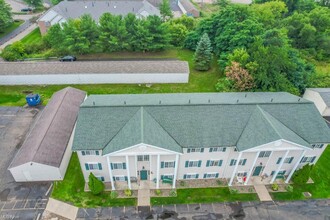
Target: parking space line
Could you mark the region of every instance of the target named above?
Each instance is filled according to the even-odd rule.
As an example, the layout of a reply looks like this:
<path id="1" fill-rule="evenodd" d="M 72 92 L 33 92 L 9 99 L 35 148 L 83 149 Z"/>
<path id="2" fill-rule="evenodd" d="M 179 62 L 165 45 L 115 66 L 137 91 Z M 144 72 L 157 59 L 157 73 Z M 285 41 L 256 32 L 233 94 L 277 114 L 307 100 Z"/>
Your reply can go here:
<path id="1" fill-rule="evenodd" d="M 187 208 L 188 212 L 190 212 L 189 208 L 189 204 L 187 204 Z"/>
<path id="2" fill-rule="evenodd" d="M 1 208 L 1 211 L 3 211 L 3 207 L 4 208 L 6 204 L 6 200 Z"/>
<path id="3" fill-rule="evenodd" d="M 213 213 L 215 213 L 215 211 L 213 203 L 211 203 Z"/>
<path id="4" fill-rule="evenodd" d="M 28 202 L 28 200 L 26 200 L 26 201 L 23 208 L 25 208 Z"/>

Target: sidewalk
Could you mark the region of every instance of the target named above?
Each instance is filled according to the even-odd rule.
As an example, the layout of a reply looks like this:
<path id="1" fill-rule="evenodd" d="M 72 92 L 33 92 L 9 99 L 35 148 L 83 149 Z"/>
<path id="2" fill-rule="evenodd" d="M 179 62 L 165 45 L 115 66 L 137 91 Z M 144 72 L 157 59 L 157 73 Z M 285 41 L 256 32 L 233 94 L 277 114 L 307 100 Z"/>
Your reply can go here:
<path id="1" fill-rule="evenodd" d="M 265 185 L 254 185 L 255 190 L 258 195 L 259 198 L 261 202 L 266 201 L 273 201 Z"/>
<path id="2" fill-rule="evenodd" d="M 37 28 L 37 23 L 36 25 L 35 23 L 31 25 L 21 32 L 17 34 L 17 35 L 13 37 L 9 40 L 4 43 L 5 44 L 0 45 L 0 49 L 4 49 L 7 45 L 11 44 L 22 39 L 36 28 Z"/>

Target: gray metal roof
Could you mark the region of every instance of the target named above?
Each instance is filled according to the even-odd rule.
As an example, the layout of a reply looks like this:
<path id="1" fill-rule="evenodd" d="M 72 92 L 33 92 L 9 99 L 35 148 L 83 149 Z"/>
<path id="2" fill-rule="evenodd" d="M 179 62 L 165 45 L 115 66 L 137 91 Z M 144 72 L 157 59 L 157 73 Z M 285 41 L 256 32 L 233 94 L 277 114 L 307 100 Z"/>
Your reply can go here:
<path id="1" fill-rule="evenodd" d="M 241 151 L 280 139 L 284 139 L 308 147 L 314 143 L 330 143 L 330 130 L 312 102 L 290 94 L 281 92 L 282 93 L 207 93 L 127 95 L 90 95 L 81 106 L 78 118 L 73 145 L 73 150 L 96 149 L 103 149 L 105 153 L 110 153 L 136 144 L 143 143 L 154 145 L 175 151 L 180 152 L 176 144 L 182 148 L 197 147 L 235 146 Z M 148 125 L 153 133 L 140 135 L 142 124 L 147 123 L 139 117 L 139 112 L 151 118 Z"/>
<path id="2" fill-rule="evenodd" d="M 34 126 L 31 130 L 9 168 L 12 168 L 30 162 L 34 162 L 51 166 L 59 167 L 66 149 L 76 121 L 80 105 L 86 97 L 86 93 L 80 90 L 69 87 L 57 92 L 53 95 L 37 120 Z"/>
<path id="3" fill-rule="evenodd" d="M 116 74 L 129 73 L 133 74 L 146 73 L 164 73 L 168 74 L 183 73 L 189 73 L 189 67 L 187 61 L 96 61 L 88 62 L 90 61 L 82 62 L 77 61 L 75 62 L 61 62 L 29 62 L 19 63 L 21 62 L 9 63 L 11 62 L 0 63 L 0 75 L 33 75 L 56 74 Z"/>
<path id="4" fill-rule="evenodd" d="M 53 7 L 42 16 L 39 20 L 49 22 L 54 18 L 53 12 L 55 12 L 59 15 L 65 20 L 78 18 L 85 14 L 90 14 L 97 23 L 102 14 L 106 13 L 110 13 L 114 15 L 122 15 L 124 16 L 130 13 L 136 14 L 139 17 L 145 17 L 140 13 L 144 12 L 143 14 L 148 16 L 151 15 L 155 15 L 160 16 L 160 11 L 146 0 L 134 0 L 112 1 L 92 1 L 88 0 L 86 1 L 63 1 Z"/>

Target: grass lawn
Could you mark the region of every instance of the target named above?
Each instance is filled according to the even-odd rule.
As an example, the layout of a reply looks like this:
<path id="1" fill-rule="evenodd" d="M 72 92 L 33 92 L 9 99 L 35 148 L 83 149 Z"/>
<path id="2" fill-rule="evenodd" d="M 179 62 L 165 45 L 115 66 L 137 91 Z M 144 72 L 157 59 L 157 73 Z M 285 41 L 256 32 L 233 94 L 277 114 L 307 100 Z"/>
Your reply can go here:
<path id="1" fill-rule="evenodd" d="M 20 20 L 15 20 L 11 25 L 4 30 L 4 32 L 0 32 L 0 38 L 4 37 L 5 36 L 21 25 L 24 21 Z"/>
<path id="2" fill-rule="evenodd" d="M 153 54 L 147 53 L 133 53 L 114 53 L 111 58 L 119 57 L 124 58 L 139 57 L 143 57 L 147 58 L 151 57 L 156 58 L 177 58 L 181 60 L 185 60 L 189 62 L 190 70 L 190 76 L 189 83 L 185 84 L 153 84 L 150 89 L 143 85 L 139 86 L 130 84 L 104 84 L 82 85 L 70 85 L 73 87 L 84 90 L 89 94 L 123 94 L 128 93 L 128 94 L 151 93 L 171 93 L 194 92 L 216 92 L 215 87 L 216 82 L 221 76 L 217 68 L 216 60 L 214 60 L 211 70 L 204 72 L 200 72 L 193 69 L 193 52 L 188 50 L 173 49 L 160 53 Z M 30 92 L 39 93 L 42 97 L 44 105 L 54 92 L 55 92 L 69 85 L 30 86 L 24 86 L 0 86 L 0 106 L 22 106 L 26 103 L 25 99 L 25 95 Z M 101 58 L 107 55 L 84 56 L 85 59 Z"/>
<path id="3" fill-rule="evenodd" d="M 257 194 L 253 193 L 249 194 L 231 194 L 228 187 L 221 187 L 217 188 L 206 188 L 200 189 L 202 188 L 192 189 L 177 189 L 177 197 L 157 197 L 151 198 L 151 204 L 154 205 L 178 204 L 204 203 L 221 202 L 246 201 L 253 201 L 258 200 Z"/>
<path id="4" fill-rule="evenodd" d="M 315 184 L 293 185 L 294 189 L 293 193 L 272 193 L 273 200 L 296 200 L 305 199 L 301 192 L 309 192 L 312 194 L 312 198 L 316 199 L 317 198 L 330 198 L 330 172 L 329 174 L 330 166 L 330 144 L 325 150 L 321 157 L 313 168 L 311 176 Z"/>
<path id="5" fill-rule="evenodd" d="M 126 199 L 110 199 L 110 192 L 104 192 L 96 196 L 89 192 L 84 192 L 84 186 L 85 182 L 80 166 L 77 154 L 73 153 L 64 179 L 63 181 L 55 182 L 51 197 L 63 201 L 68 202 L 76 206 L 81 207 L 100 207 L 129 206 L 136 206 L 136 199 L 132 198 Z"/>
<path id="6" fill-rule="evenodd" d="M 40 41 L 41 39 L 41 34 L 39 28 L 34 29 L 31 33 L 30 33 L 24 37 L 21 41 L 22 43 L 27 44 L 36 43 Z"/>

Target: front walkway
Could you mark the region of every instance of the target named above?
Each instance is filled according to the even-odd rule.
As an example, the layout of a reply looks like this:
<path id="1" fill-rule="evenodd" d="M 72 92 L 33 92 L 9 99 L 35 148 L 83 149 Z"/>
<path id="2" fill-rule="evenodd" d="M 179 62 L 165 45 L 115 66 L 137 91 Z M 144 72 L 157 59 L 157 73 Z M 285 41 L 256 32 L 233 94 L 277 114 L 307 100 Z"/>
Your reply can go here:
<path id="1" fill-rule="evenodd" d="M 140 188 L 138 190 L 138 207 L 146 207 L 146 206 L 150 207 L 150 184 L 148 180 L 146 181 L 140 181 Z"/>
<path id="2" fill-rule="evenodd" d="M 264 202 L 262 201 L 272 201 L 272 199 L 265 185 L 254 185 L 254 188 L 260 200 L 260 201 Z"/>

